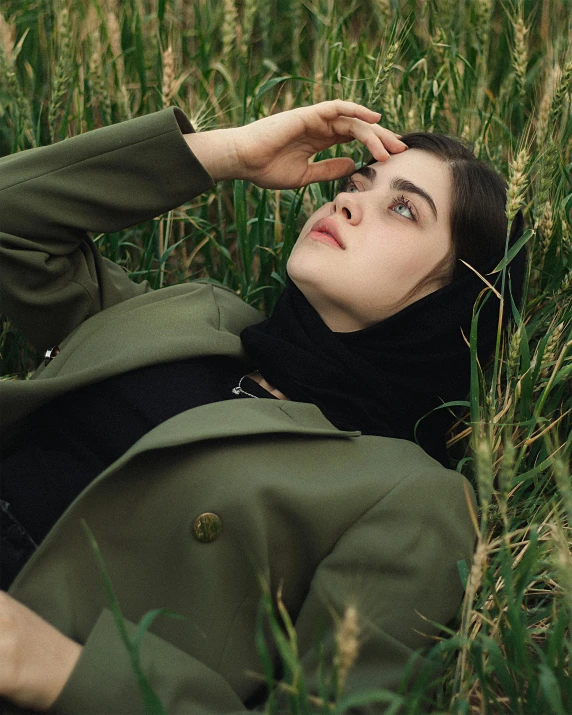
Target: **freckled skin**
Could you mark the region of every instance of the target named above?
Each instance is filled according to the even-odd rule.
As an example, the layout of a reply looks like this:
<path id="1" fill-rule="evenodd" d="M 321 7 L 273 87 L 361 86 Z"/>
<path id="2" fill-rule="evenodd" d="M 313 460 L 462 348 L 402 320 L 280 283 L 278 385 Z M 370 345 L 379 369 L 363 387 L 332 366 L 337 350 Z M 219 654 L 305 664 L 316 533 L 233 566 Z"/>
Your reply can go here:
<path id="1" fill-rule="evenodd" d="M 343 332 L 359 330 L 386 318 L 405 307 L 398 304 L 413 286 L 425 276 L 447 255 L 451 248 L 451 236 L 449 222 L 452 186 L 449 168 L 435 156 L 417 149 L 410 149 L 405 152 L 393 155 L 386 161 L 372 164 L 377 174 L 373 181 L 356 173 L 352 177 L 354 183 L 314 213 L 305 224 L 287 264 L 288 274 L 332 330 Z M 344 251 L 334 244 L 311 235 L 311 229 L 318 220 L 328 218 L 335 223 L 344 246 Z M 411 181 L 432 197 L 437 210 L 436 220 L 426 200 L 412 192 L 395 191 L 389 183 L 397 177 Z M 439 285 L 433 282 L 412 298 L 412 302 L 437 289 Z"/>

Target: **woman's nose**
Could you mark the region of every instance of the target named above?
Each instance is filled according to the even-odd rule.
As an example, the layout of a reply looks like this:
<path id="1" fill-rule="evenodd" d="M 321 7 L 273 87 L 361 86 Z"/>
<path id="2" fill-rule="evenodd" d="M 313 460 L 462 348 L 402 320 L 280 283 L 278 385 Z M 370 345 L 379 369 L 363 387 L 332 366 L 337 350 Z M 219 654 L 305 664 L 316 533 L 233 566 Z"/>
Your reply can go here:
<path id="1" fill-rule="evenodd" d="M 348 192 L 340 192 L 335 198 L 333 202 L 333 209 L 331 213 L 338 214 L 348 222 L 353 225 L 357 225 L 362 220 L 362 208 L 359 200 L 356 199 L 356 195 Z"/>

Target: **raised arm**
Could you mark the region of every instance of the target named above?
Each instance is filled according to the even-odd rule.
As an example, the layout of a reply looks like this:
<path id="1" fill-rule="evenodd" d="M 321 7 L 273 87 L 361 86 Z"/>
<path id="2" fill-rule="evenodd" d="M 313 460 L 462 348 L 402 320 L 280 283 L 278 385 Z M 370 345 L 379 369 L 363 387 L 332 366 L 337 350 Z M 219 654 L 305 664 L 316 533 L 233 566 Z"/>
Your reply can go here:
<path id="1" fill-rule="evenodd" d="M 192 126 L 179 109 L 168 109 L 157 113 L 93 131 L 51 146 L 26 151 L 0 159 L 0 308 L 40 350 L 58 343 L 86 318 L 114 304 L 149 290 L 149 285 L 132 283 L 122 269 L 103 258 L 89 237 L 89 232 L 113 232 L 151 218 L 181 204 L 212 186 L 213 180 L 191 153 L 181 132 L 193 132 Z"/>
<path id="2" fill-rule="evenodd" d="M 122 269 L 103 258 L 88 236 L 90 232 L 114 232 L 157 216 L 191 199 L 222 179 L 246 179 L 266 188 L 290 188 L 340 177 L 354 170 L 354 162 L 346 157 L 311 163 L 312 155 L 333 145 L 357 139 L 380 161 L 405 148 L 394 134 L 376 125 L 380 115 L 352 102 L 334 101 L 281 113 L 241 127 L 194 134 L 192 126 L 180 109 L 170 109 L 81 135 L 52 146 L 30 150 L 0 159 L 0 258 L 2 273 L 0 288 L 0 308 L 40 350 L 58 343 L 85 319 L 107 307 L 150 290 L 148 283 L 133 284 Z"/>

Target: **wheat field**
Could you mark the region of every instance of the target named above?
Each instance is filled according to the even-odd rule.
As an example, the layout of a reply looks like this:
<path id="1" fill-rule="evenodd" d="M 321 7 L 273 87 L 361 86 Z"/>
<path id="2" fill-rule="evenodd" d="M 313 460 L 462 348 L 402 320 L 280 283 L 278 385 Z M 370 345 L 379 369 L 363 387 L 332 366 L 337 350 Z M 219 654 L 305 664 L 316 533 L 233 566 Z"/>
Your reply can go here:
<path id="1" fill-rule="evenodd" d="M 437 131 L 463 138 L 508 181 L 507 215 L 524 211 L 529 259 L 522 312 L 505 305 L 514 317 L 509 335 L 499 341 L 494 363 L 484 371 L 475 365 L 465 413 L 449 436 L 450 453 L 457 466 L 475 485 L 480 499 L 474 562 L 460 567 L 467 591 L 455 622 L 432 649 L 428 660 L 441 666 L 439 677 L 424 670 L 407 693 L 362 695 L 364 702 L 385 699 L 389 711 L 408 713 L 513 713 L 566 715 L 572 711 L 571 639 L 572 635 L 572 485 L 570 477 L 572 406 L 572 189 L 571 181 L 572 0 L 348 0 L 218 0 L 0 0 L 0 155 L 60 141 L 85 131 L 171 106 L 181 107 L 199 131 L 247 123 L 276 111 L 333 98 L 354 100 L 382 112 L 382 124 L 395 131 Z M 148 279 L 155 288 L 200 278 L 225 284 L 262 311 L 270 312 L 284 284 L 286 260 L 305 216 L 331 198 L 335 186 L 321 183 L 300 191 L 269 191 L 239 181 L 220 183 L 214 190 L 154 220 L 120 233 L 94 236 L 100 251 L 127 269 L 135 281 Z M 0 333 L 1 374 L 24 379 L 40 358 L 5 318 Z M 292 713 L 346 712 L 350 706 L 341 693 L 337 702 L 318 703 L 297 687 L 296 669 L 284 683 Z M 356 649 L 351 622 L 360 615 L 348 612 L 339 632 L 340 653 Z M 285 613 L 268 612 L 292 636 L 279 644 L 284 658 L 290 662 L 296 646 Z M 362 160 L 362 148 L 352 143 L 331 151 Z M 351 667 L 351 657 L 326 664 L 325 671 Z M 147 712 L 161 712 L 160 704 L 150 699 Z"/>

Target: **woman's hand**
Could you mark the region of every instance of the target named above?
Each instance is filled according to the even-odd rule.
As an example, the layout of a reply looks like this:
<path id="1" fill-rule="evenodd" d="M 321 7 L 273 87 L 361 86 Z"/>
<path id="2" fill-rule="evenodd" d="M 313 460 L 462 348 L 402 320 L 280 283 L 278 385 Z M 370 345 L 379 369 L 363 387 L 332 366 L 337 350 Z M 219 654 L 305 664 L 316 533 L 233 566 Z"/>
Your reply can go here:
<path id="1" fill-rule="evenodd" d="M 47 711 L 59 696 L 81 653 L 82 647 L 67 637 L 32 611 L 4 592 L 0 591 L 0 696 L 8 699 L 21 707 Z"/>
<path id="2" fill-rule="evenodd" d="M 365 145 L 376 160 L 385 161 L 390 153 L 402 152 L 406 147 L 394 133 L 377 125 L 381 115 L 353 102 L 334 100 L 279 113 L 238 128 L 224 129 L 185 135 L 188 145 L 216 182 L 225 179 L 246 179 L 261 187 L 274 189 L 297 188 L 313 182 L 333 180 L 349 174 L 356 169 L 354 162 L 348 158 L 335 158 L 314 163 L 308 162 L 313 155 L 336 144 L 345 143 L 356 139 Z"/>

